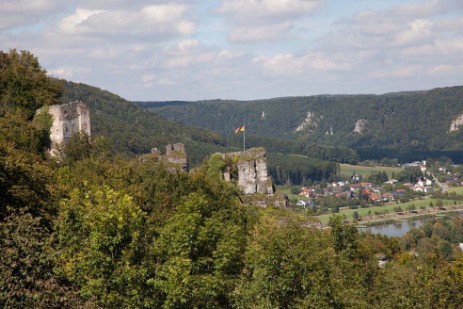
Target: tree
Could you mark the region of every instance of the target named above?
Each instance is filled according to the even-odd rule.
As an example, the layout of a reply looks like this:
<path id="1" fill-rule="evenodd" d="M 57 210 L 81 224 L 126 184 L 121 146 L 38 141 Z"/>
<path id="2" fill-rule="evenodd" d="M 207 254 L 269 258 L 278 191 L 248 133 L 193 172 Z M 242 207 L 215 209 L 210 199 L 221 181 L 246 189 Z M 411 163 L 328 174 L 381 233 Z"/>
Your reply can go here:
<path id="1" fill-rule="evenodd" d="M 407 209 L 410 213 L 411 212 L 415 210 L 416 210 L 416 208 L 415 204 L 412 204 L 408 206 Z"/>
<path id="2" fill-rule="evenodd" d="M 79 286 L 81 295 L 88 299 L 94 298 L 98 304 L 104 307 L 138 307 L 143 301 L 143 295 L 147 293 L 143 289 L 147 287 L 139 283 L 147 280 L 145 271 L 140 267 L 140 254 L 144 244 L 143 238 L 145 219 L 145 213 L 136 205 L 132 201 L 131 197 L 106 187 L 98 188 L 90 187 L 85 191 L 75 190 L 71 193 L 70 198 L 62 202 L 59 217 L 57 221 L 57 235 L 63 274 L 73 282 Z"/>
<path id="3" fill-rule="evenodd" d="M 28 119 L 31 119 L 37 109 L 44 105 L 59 104 L 62 91 L 62 84 L 58 80 L 48 77 L 45 70 L 41 68 L 37 58 L 31 53 L 27 51 L 19 51 L 13 49 L 6 53 L 0 50 L 0 116 L 4 116 L 6 112 L 15 113 L 19 113 Z"/>
<path id="4" fill-rule="evenodd" d="M 41 223 L 39 218 L 35 218 L 30 214 L 23 215 L 12 215 L 0 222 L 0 252 L 1 256 L 0 263 L 0 307 L 9 308 L 46 308 L 81 307 L 82 303 L 78 296 L 77 289 L 58 276 L 53 269 L 56 265 L 56 251 L 51 245 L 49 230 Z"/>
<path id="5" fill-rule="evenodd" d="M 242 221 L 239 217 L 241 211 L 234 203 L 216 205 L 205 196 L 197 193 L 191 193 L 178 208 L 177 213 L 172 216 L 161 230 L 159 239 L 156 243 L 157 251 L 162 262 L 156 282 L 156 286 L 165 294 L 164 308 L 196 308 L 229 307 L 228 298 L 234 287 L 234 280 L 241 271 L 243 264 L 242 259 L 246 243 L 245 239 L 246 231 Z"/>
<path id="6" fill-rule="evenodd" d="M 438 199 L 436 202 L 436 206 L 439 208 L 441 208 L 445 205 L 444 204 L 442 199 Z"/>
<path id="7" fill-rule="evenodd" d="M 357 243 L 356 239 L 357 233 L 357 229 L 352 225 L 347 225 L 342 222 L 342 217 L 336 215 L 329 218 L 329 225 L 331 228 L 331 237 L 334 249 L 338 253 L 345 251 L 349 257 L 353 258 L 355 256 L 357 248 Z"/>

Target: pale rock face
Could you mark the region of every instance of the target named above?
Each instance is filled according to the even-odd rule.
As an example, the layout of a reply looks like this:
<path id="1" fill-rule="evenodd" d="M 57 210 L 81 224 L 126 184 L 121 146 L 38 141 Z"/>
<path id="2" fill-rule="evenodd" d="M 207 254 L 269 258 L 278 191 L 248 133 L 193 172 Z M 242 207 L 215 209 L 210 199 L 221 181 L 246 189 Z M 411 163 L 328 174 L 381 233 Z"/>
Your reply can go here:
<path id="1" fill-rule="evenodd" d="M 248 195 L 256 193 L 256 174 L 255 161 L 242 161 L 238 163 L 238 186 L 242 193 Z"/>
<path id="2" fill-rule="evenodd" d="M 265 150 L 261 149 L 251 149 L 249 152 L 249 158 L 247 158 L 238 162 L 238 186 L 242 193 L 248 195 L 259 193 L 269 195 L 274 194 L 273 189 L 272 182 L 268 174 L 267 165 L 265 158 Z"/>
<path id="3" fill-rule="evenodd" d="M 272 183 L 268 175 L 267 165 L 266 161 L 262 158 L 256 161 L 256 173 L 257 185 L 256 189 L 257 193 L 266 194 L 273 194 L 273 188 Z"/>
<path id="4" fill-rule="evenodd" d="M 299 132 L 304 130 L 306 128 L 314 128 L 318 127 L 318 123 L 316 121 L 315 114 L 311 112 L 308 112 L 306 117 L 301 124 L 298 125 L 294 130 L 295 132 Z"/>
<path id="5" fill-rule="evenodd" d="M 364 134 L 367 129 L 367 121 L 364 119 L 360 119 L 356 121 L 355 128 L 354 127 L 353 133 Z"/>
<path id="6" fill-rule="evenodd" d="M 452 121 L 449 131 L 450 132 L 458 131 L 463 125 L 463 114 L 462 114 L 456 118 L 456 119 Z"/>

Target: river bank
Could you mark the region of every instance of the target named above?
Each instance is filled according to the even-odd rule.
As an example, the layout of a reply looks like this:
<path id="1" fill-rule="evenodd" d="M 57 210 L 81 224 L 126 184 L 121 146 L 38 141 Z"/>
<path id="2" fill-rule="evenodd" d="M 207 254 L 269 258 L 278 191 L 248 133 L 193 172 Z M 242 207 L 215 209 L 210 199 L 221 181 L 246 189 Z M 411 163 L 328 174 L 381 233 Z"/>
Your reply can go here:
<path id="1" fill-rule="evenodd" d="M 416 210 L 411 212 L 407 211 L 403 212 L 386 214 L 377 216 L 375 215 L 365 217 L 360 220 L 345 220 L 346 223 L 351 223 L 370 226 L 370 225 L 381 224 L 392 222 L 412 220 L 421 217 L 432 216 L 436 216 L 440 214 L 443 214 L 455 212 L 463 212 L 463 204 L 459 204 L 440 208 L 431 208 Z"/>

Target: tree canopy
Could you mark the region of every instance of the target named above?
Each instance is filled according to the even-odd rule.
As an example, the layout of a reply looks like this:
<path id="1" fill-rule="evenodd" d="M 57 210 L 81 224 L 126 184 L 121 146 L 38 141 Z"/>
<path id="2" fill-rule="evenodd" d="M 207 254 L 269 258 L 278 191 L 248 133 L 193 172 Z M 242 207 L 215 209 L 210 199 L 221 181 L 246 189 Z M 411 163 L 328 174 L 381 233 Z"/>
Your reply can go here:
<path id="1" fill-rule="evenodd" d="M 31 118 L 35 114 L 36 110 L 44 105 L 50 105 L 59 103 L 61 98 L 62 90 L 62 85 L 60 81 L 47 76 L 46 71 L 41 67 L 37 58 L 31 53 L 27 51 L 18 51 L 13 49 L 8 52 L 0 51 L 0 116 L 8 112 L 13 113 L 19 113 L 23 115 L 27 118 Z"/>

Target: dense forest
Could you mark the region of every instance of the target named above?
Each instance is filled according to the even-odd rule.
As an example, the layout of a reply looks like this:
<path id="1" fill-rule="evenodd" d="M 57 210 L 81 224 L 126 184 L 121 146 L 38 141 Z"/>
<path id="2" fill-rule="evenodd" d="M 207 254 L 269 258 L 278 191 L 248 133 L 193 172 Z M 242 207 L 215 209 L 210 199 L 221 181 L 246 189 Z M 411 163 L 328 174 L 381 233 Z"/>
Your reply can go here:
<path id="1" fill-rule="evenodd" d="M 157 114 L 184 124 L 198 126 L 217 131 L 228 136 L 234 127 L 246 122 L 249 134 L 294 141 L 304 144 L 323 144 L 354 149 L 362 160 L 368 159 L 397 158 L 402 162 L 430 157 L 446 156 L 457 162 L 461 162 L 463 157 L 463 130 L 449 132 L 452 121 L 463 113 L 463 86 L 416 92 L 391 93 L 382 95 L 322 95 L 306 97 L 289 97 L 252 101 L 216 100 L 188 102 L 137 102 L 141 106 L 147 108 Z M 360 132 L 353 132 L 359 119 L 364 126 Z"/>
<path id="2" fill-rule="evenodd" d="M 240 203 L 240 195 L 234 184 L 224 182 L 218 177 L 217 164 L 206 160 L 191 173 L 170 172 L 161 164 L 138 157 L 124 158 L 115 154 L 103 136 L 96 137 L 90 144 L 85 136 L 75 135 L 64 148 L 59 159 L 50 158 L 47 154 L 50 118 L 33 115 L 36 109 L 44 105 L 60 102 L 63 90 L 59 82 L 48 77 L 32 53 L 12 51 L 0 53 L 0 229 L 0 307 L 7 308 L 459 308 L 463 302 L 463 255 L 455 244 L 463 240 L 463 221 L 459 219 L 434 221 L 400 239 L 360 233 L 352 226 L 343 224 L 341 217 L 332 217 L 329 229 L 321 230 L 310 214 L 281 209 L 262 209 Z M 380 268 L 377 259 L 389 261 Z"/>

